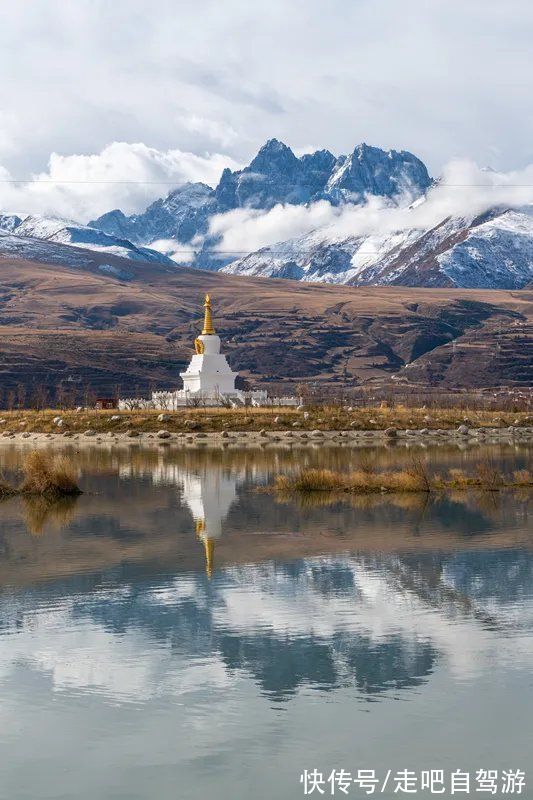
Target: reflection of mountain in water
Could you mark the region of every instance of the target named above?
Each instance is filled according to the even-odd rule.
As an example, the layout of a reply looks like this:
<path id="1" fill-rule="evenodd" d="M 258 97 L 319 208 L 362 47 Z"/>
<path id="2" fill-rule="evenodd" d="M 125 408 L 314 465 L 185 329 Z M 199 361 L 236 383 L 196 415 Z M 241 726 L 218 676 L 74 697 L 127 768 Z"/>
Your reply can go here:
<path id="1" fill-rule="evenodd" d="M 481 613 L 465 586 L 450 587 L 450 576 L 457 565 L 454 556 L 426 557 L 340 557 L 303 560 L 289 564 L 268 564 L 217 571 L 211 580 L 197 573 L 161 581 L 155 586 L 126 566 L 112 577 L 119 590 L 107 590 L 83 577 L 28 594 L 4 630 L 25 630 L 25 604 L 33 610 L 37 602 L 53 608 L 59 603 L 68 608 L 68 627 L 77 630 L 104 630 L 114 643 L 127 641 L 159 658 L 158 680 L 164 681 L 165 671 L 203 664 L 220 664 L 229 681 L 241 674 L 251 674 L 263 693 L 279 701 L 308 686 L 329 692 L 340 687 L 354 687 L 370 701 L 388 691 L 406 690 L 424 683 L 442 657 L 447 658 L 463 676 L 475 675 L 480 664 L 502 654 L 501 636 L 517 628 L 512 617 L 506 618 L 506 598 L 501 586 L 489 597 L 491 578 L 485 581 L 485 601 L 491 600 L 492 614 Z M 521 594 L 531 604 L 530 585 L 531 567 L 531 556 L 517 551 L 492 551 L 480 559 L 478 553 L 463 553 L 461 567 L 471 574 L 475 586 L 498 572 L 500 560 L 505 573 L 515 577 L 510 594 Z M 514 662 L 531 664 L 531 656 L 518 651 Z M 112 662 L 112 650 L 105 655 L 119 675 L 125 664 Z M 465 641 L 471 651 L 469 664 L 464 662 Z M 69 659 L 68 646 L 60 658 Z"/>
<path id="2" fill-rule="evenodd" d="M 518 606 L 530 595 L 533 584 L 533 561 L 529 552 L 511 550 L 499 551 L 487 550 L 469 553 L 455 553 L 447 560 L 443 573 L 443 582 L 451 585 L 474 600 L 493 602 L 506 606 L 511 604 Z"/>
<path id="3" fill-rule="evenodd" d="M 412 647 L 400 636 L 390 636 L 384 641 L 376 644 L 370 637 L 359 635 L 348 637 L 338 634 L 328 642 L 307 638 L 287 640 L 271 637 L 260 638 L 227 636 L 222 638 L 220 645 L 225 663 L 232 669 L 244 669 L 251 671 L 265 693 L 277 699 L 281 699 L 294 692 L 302 685 L 309 685 L 328 691 L 341 686 L 356 686 L 361 692 L 370 697 L 390 689 L 405 689 L 419 685 L 432 670 L 437 655 L 430 643 L 421 642 Z"/>
<path id="4" fill-rule="evenodd" d="M 93 547 L 104 538 L 120 542 L 137 538 L 142 542 L 161 529 L 183 550 L 205 548 L 207 575 L 174 565 L 163 575 L 142 562 L 128 564 L 123 557 L 104 573 L 78 575 L 0 599 L 1 672 L 23 662 L 52 675 L 58 684 L 86 689 L 96 684 L 113 696 L 146 696 L 163 690 L 173 695 L 183 692 L 181 676 L 190 673 L 196 690 L 209 683 L 225 687 L 240 677 L 251 676 L 262 693 L 279 701 L 309 687 L 326 691 L 352 686 L 368 700 L 424 684 L 443 658 L 460 678 L 474 678 L 483 666 L 511 656 L 513 667 L 531 666 L 532 654 L 519 637 L 533 613 L 531 593 L 533 562 L 528 550 L 496 548 L 449 553 L 441 550 L 439 534 L 448 527 L 462 535 L 452 541 L 469 548 L 471 534 L 495 529 L 490 517 L 475 506 L 447 496 L 436 502 L 386 498 L 367 498 L 361 505 L 341 503 L 331 507 L 301 508 L 295 503 L 278 503 L 271 495 L 246 491 L 246 483 L 263 481 L 265 473 L 246 462 L 239 468 L 190 453 L 191 464 L 172 463 L 167 454 L 154 453 L 149 463 L 131 460 L 120 466 L 113 502 L 99 511 L 93 504 L 69 526 L 69 540 L 90 539 Z M 271 557 L 255 564 L 253 545 L 265 531 L 306 534 L 312 527 L 318 537 L 325 531 L 359 553 L 302 557 L 297 545 L 291 552 L 292 559 Z M 215 548 L 230 538 L 240 560 L 253 563 L 214 569 Z M 413 541 L 400 553 L 394 533 L 403 525 Z M 422 536 L 439 540 L 429 550 L 418 545 L 429 518 L 433 527 Z M 508 504 L 505 523 L 511 528 L 518 508 Z M 392 531 L 385 549 L 376 548 L 375 539 Z M 42 648 L 35 644 L 42 631 Z"/>

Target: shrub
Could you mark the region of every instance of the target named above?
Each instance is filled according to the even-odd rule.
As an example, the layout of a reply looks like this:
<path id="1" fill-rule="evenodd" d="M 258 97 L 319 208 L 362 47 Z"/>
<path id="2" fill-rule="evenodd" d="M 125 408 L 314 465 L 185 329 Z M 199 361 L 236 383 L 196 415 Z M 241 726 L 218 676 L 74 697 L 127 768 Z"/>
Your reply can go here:
<path id="1" fill-rule="evenodd" d="M 431 484 L 429 475 L 425 463 L 419 458 L 413 457 L 409 468 L 405 471 L 406 479 L 414 487 L 422 491 L 430 492 L 431 488 Z"/>
<path id="2" fill-rule="evenodd" d="M 526 469 L 522 469 L 514 471 L 513 476 L 514 481 L 515 485 L 520 486 L 533 486 L 533 474 L 530 470 Z"/>
<path id="3" fill-rule="evenodd" d="M 487 459 L 477 464 L 475 469 L 476 475 L 481 486 L 487 490 L 492 491 L 496 491 L 506 484 L 505 483 L 503 476 L 493 462 Z"/>
<path id="4" fill-rule="evenodd" d="M 20 489 L 20 493 L 48 496 L 64 496 L 81 494 L 81 490 L 77 484 L 75 472 L 70 462 L 64 457 L 54 457 L 43 451 L 34 451 L 27 456 L 23 466 L 23 479 Z"/>

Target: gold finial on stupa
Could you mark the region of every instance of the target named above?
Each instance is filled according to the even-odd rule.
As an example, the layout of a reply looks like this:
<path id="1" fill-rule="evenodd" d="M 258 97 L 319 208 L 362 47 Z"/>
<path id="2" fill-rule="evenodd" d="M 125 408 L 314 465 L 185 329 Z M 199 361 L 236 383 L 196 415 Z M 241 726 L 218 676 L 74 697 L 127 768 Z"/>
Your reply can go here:
<path id="1" fill-rule="evenodd" d="M 205 297 L 204 307 L 205 311 L 204 320 L 204 326 L 202 331 L 202 335 L 215 335 L 215 330 L 213 326 L 211 311 L 211 303 L 209 295 L 210 294 L 206 294 Z"/>
<path id="2" fill-rule="evenodd" d="M 206 561 L 205 568 L 208 579 L 212 577 L 214 563 L 215 540 L 212 538 L 207 537 L 202 541 L 204 542 L 205 558 Z"/>
<path id="3" fill-rule="evenodd" d="M 212 537 L 206 536 L 206 529 L 205 520 L 201 519 L 197 519 L 195 524 L 196 528 L 196 534 L 198 538 L 203 544 L 205 553 L 205 568 L 208 578 L 211 578 L 213 570 L 214 564 L 215 541 Z"/>

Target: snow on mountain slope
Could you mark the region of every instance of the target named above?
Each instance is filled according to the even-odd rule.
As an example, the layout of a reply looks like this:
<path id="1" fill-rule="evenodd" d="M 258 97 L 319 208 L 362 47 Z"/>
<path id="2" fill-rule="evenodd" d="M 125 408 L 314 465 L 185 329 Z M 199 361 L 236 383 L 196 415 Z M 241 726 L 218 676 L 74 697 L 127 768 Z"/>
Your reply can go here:
<path id="1" fill-rule="evenodd" d="M 522 288 L 533 279 L 533 213 L 530 209 L 496 211 L 477 218 L 447 218 L 430 230 L 410 229 L 385 234 L 355 237 L 340 236 L 332 226 L 314 231 L 310 234 L 260 250 L 223 268 L 225 273 L 269 277 L 278 277 L 356 285 L 395 285 L 435 287 L 454 286 L 465 288 Z"/>
<path id="2" fill-rule="evenodd" d="M 521 288 L 533 279 L 533 214 L 510 210 L 494 219 L 489 220 L 471 229 L 467 237 L 450 250 L 438 256 L 440 269 L 456 286 L 470 286 L 478 288 Z"/>
<path id="3" fill-rule="evenodd" d="M 170 192 L 168 196 L 153 203 L 141 214 L 126 216 L 118 208 L 89 223 L 111 235 L 124 237 L 135 243 L 148 245 L 157 240 L 175 240 L 179 243 L 189 243 L 196 236 L 208 233 L 210 219 L 216 214 L 222 214 L 241 208 L 267 211 L 278 205 L 304 205 L 319 200 L 326 200 L 333 205 L 345 203 L 362 204 L 369 194 L 397 201 L 400 197 L 411 199 L 421 196 L 432 183 L 424 163 L 408 152 L 386 151 L 363 144 L 357 146 L 350 155 L 336 157 L 326 149 L 297 157 L 289 147 L 275 138 L 265 143 L 246 168 L 235 171 L 225 169 L 215 190 L 201 183 L 189 183 Z"/>
<path id="4" fill-rule="evenodd" d="M 52 264 L 63 265 L 75 268 L 88 268 L 94 265 L 94 255 L 87 249 L 79 249 L 52 241 L 48 241 L 36 238 L 20 236 L 0 228 L 0 256 L 7 256 L 13 258 Z M 122 269 L 121 274 L 115 276 L 127 279 L 132 276 Z M 102 272 L 109 272 L 107 268 L 114 265 L 103 264 L 98 267 Z"/>
<path id="5" fill-rule="evenodd" d="M 14 233 L 18 237 L 30 238 L 47 242 L 54 242 L 111 254 L 132 260 L 171 265 L 176 265 L 171 259 L 157 251 L 133 245 L 130 241 L 111 236 L 99 230 L 67 220 L 55 218 L 35 216 L 21 217 L 17 215 L 0 215 L 0 230 Z M 7 243 L 3 237 L 0 243 L 0 248 Z"/>
<path id="6" fill-rule="evenodd" d="M 197 233 L 206 231 L 209 216 L 218 211 L 214 190 L 205 184 L 199 183 L 188 183 L 170 192 L 166 197 L 153 202 L 143 213 L 129 216 L 124 215 L 122 211 L 116 209 L 103 215 L 89 224 L 111 235 L 118 235 L 138 244 L 148 244 L 161 239 L 174 239 L 180 242 L 189 242 Z"/>
<path id="7" fill-rule="evenodd" d="M 247 167 L 237 171 L 224 170 L 216 189 L 202 183 L 186 183 L 150 205 L 144 212 L 128 216 L 117 208 L 85 226 L 69 221 L 34 216 L 0 215 L 0 230 L 26 237 L 109 253 L 130 259 L 172 265 L 183 262 L 198 268 L 229 273 L 359 285 L 454 286 L 469 288 L 520 288 L 533 282 L 533 210 L 529 207 L 519 209 L 495 208 L 478 216 L 494 202 L 514 203 L 513 199 L 465 201 L 464 193 L 450 199 L 445 178 L 434 184 L 424 164 L 411 153 L 358 145 L 350 155 L 337 157 L 325 149 L 297 157 L 290 148 L 275 138 L 266 142 Z M 284 240 L 261 249 L 256 249 L 277 239 Z M 235 254 L 248 253 L 245 257 L 233 262 Z"/>
<path id="8" fill-rule="evenodd" d="M 324 196 L 334 202 L 345 202 L 362 203 L 367 195 L 387 197 L 407 197 L 415 199 L 428 189 L 431 184 L 431 179 L 423 162 L 407 151 L 386 151 L 362 143 L 355 148 L 352 154 L 346 157 L 342 156 L 337 160 L 324 190 Z"/>

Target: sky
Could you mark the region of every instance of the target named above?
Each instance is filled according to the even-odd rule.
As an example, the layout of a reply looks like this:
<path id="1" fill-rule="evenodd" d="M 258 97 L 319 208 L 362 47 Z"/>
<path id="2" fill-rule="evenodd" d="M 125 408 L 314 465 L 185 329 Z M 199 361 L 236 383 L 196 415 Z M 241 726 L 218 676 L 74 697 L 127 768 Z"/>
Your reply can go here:
<path id="1" fill-rule="evenodd" d="M 299 152 L 326 147 L 336 154 L 350 151 L 360 141 L 386 148 L 407 149 L 423 159 L 434 176 L 453 158 L 461 157 L 504 171 L 520 169 L 533 162 L 533 75 L 532 62 L 533 5 L 527 0 L 327 0 L 158 0 L 157 4 L 146 0 L 32 0 L 31 4 L 1 2 L 0 49 L 0 210 L 55 212 L 85 219 L 119 205 L 126 211 L 138 210 L 170 189 L 166 183 L 200 180 L 215 183 L 224 165 L 237 166 L 248 162 L 265 140 L 276 136 Z M 6 181 L 36 177 L 38 184 L 50 179 L 90 181 L 92 185 L 14 186 Z M 146 181 L 148 183 L 118 186 L 107 181 Z"/>

